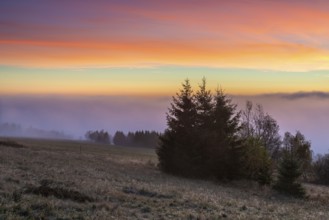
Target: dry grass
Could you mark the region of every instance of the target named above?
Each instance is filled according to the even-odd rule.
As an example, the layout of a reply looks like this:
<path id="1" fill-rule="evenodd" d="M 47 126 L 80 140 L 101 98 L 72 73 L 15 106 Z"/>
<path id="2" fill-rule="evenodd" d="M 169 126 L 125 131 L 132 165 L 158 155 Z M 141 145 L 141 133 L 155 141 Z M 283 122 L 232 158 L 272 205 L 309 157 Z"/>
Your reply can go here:
<path id="1" fill-rule="evenodd" d="M 156 167 L 157 162 L 155 153 L 150 149 L 116 147 L 75 141 L 57 141 L 25 139 L 15 139 L 17 143 L 26 147 L 20 148 L 0 146 L 0 219 L 329 219 L 329 188 L 311 185 L 306 185 L 309 196 L 307 200 L 300 200 L 288 198 L 279 195 L 268 188 L 259 188 L 257 184 L 249 182 L 217 183 L 209 181 L 193 180 L 170 176 L 162 173 Z"/>

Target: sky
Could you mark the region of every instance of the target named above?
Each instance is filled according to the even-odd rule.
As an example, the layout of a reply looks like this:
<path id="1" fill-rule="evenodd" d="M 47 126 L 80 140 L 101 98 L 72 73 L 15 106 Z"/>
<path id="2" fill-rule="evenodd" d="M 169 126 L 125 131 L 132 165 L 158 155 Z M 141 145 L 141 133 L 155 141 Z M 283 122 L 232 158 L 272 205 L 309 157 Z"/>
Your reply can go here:
<path id="1" fill-rule="evenodd" d="M 220 86 L 242 107 L 244 102 L 249 99 L 262 102 L 266 110 L 279 121 L 283 132 L 301 130 L 314 144 L 318 152 L 328 152 L 329 145 L 325 132 L 329 127 L 329 120 L 324 116 L 329 108 L 329 27 L 329 2 L 325 0 L 234 0 L 230 1 L 214 0 L 165 0 L 154 1 L 146 0 L 49 1 L 33 0 L 27 1 L 19 0 L 15 1 L 3 0 L 0 4 L 0 111 L 0 120 L 17 122 L 20 120 L 27 125 L 59 129 L 79 135 L 89 126 L 93 128 L 102 127 L 112 130 L 115 125 L 123 130 L 144 129 L 150 128 L 160 130 L 165 129 L 165 114 L 171 96 L 176 93 L 184 79 L 189 78 L 196 89 L 202 77 L 206 77 L 209 88 L 214 89 Z M 81 125 L 81 118 L 66 119 L 75 112 L 80 112 L 82 117 L 95 113 L 99 119 Z M 123 114 L 125 108 L 134 110 L 135 118 L 128 117 Z M 53 108 L 48 106 L 62 106 L 57 115 L 51 114 Z M 36 114 L 35 105 L 45 114 Z M 66 121 L 70 121 L 70 126 L 60 127 Z M 35 119 L 29 121 L 24 115 Z M 37 120 L 42 117 L 48 118 L 43 120 Z M 90 102 L 94 105 L 91 111 Z M 86 109 L 83 114 L 81 109 Z"/>

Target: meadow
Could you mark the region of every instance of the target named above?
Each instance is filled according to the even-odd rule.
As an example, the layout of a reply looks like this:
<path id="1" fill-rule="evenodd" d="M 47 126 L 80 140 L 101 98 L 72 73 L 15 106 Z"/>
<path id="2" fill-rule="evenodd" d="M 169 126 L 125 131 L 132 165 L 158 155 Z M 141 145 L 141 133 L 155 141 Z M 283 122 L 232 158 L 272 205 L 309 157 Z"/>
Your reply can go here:
<path id="1" fill-rule="evenodd" d="M 164 174 L 157 167 L 157 157 L 154 149 L 121 147 L 93 143 L 84 141 L 0 138 L 0 219 L 329 219 L 329 188 L 322 186 L 310 184 L 304 184 L 307 190 L 308 198 L 304 199 L 294 199 L 280 195 L 268 187 L 260 187 L 255 182 L 245 181 L 224 182 L 188 179 Z"/>

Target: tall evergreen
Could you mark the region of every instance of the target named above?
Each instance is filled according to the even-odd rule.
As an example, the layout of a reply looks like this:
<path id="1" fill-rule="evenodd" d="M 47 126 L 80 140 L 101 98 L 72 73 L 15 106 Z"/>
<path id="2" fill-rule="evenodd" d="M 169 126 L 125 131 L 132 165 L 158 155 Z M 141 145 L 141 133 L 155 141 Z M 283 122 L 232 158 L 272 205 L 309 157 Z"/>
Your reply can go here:
<path id="1" fill-rule="evenodd" d="M 157 154 L 159 159 L 159 167 L 165 172 L 187 176 L 193 176 L 193 172 L 191 170 L 193 164 L 192 159 L 194 151 L 194 147 L 196 144 L 196 118 L 197 114 L 193 91 L 187 78 L 182 85 L 182 89 L 177 93 L 172 102 L 167 114 L 167 123 L 168 127 L 160 138 L 160 145 L 157 150 Z"/>
<path id="2" fill-rule="evenodd" d="M 212 152 L 211 151 L 210 144 L 213 138 L 214 120 L 213 116 L 214 106 L 213 96 L 210 90 L 207 90 L 206 85 L 206 80 L 207 79 L 203 78 L 198 90 L 195 95 L 196 108 L 197 112 L 196 123 L 196 130 L 198 138 L 196 141 L 196 143 L 193 154 L 193 166 L 194 170 L 193 171 L 196 175 L 200 177 L 205 176 L 211 176 L 211 170 L 208 166 L 208 161 L 210 160 Z"/>
<path id="3" fill-rule="evenodd" d="M 240 113 L 236 113 L 236 105 L 231 103 L 231 99 L 226 96 L 223 91 L 218 89 L 214 98 L 215 106 L 214 104 L 213 119 L 213 134 L 211 147 L 212 157 L 210 161 L 211 164 L 210 167 L 215 170 L 213 171 L 217 178 L 230 178 L 228 179 L 236 178 L 239 174 L 238 172 L 241 154 L 241 148 L 239 140 L 237 133 L 240 127 L 239 126 Z"/>
<path id="4" fill-rule="evenodd" d="M 213 116 L 212 118 L 214 106 L 213 97 L 210 90 L 207 90 L 206 85 L 206 79 L 204 78 L 202 79 L 202 83 L 203 84 L 199 85 L 199 89 L 196 93 L 195 97 L 197 112 L 197 124 L 199 128 L 200 129 L 207 130 L 211 129 L 213 121 Z"/>

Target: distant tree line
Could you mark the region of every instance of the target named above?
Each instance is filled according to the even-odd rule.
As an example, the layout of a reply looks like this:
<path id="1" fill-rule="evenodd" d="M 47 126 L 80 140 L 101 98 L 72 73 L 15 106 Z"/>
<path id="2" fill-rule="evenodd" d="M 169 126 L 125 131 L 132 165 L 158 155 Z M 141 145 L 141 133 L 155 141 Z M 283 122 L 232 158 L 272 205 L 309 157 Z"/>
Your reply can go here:
<path id="1" fill-rule="evenodd" d="M 123 146 L 142 147 L 155 148 L 158 146 L 160 134 L 158 132 L 154 131 L 142 131 L 128 132 L 126 135 L 124 132 L 120 131 L 116 131 L 112 139 L 110 135 L 107 131 L 101 130 L 97 130 L 93 131 L 87 131 L 84 137 L 88 140 L 100 143 L 111 143 L 111 141 L 114 145 Z"/>
<path id="2" fill-rule="evenodd" d="M 159 140 L 159 133 L 155 131 L 140 131 L 130 132 L 129 131 L 127 135 L 123 132 L 121 131 L 116 131 L 115 135 L 113 137 L 113 142 L 115 145 L 124 146 L 142 147 L 155 148 L 158 146 Z"/>
<path id="3" fill-rule="evenodd" d="M 299 131 L 294 135 L 287 131 L 282 139 L 279 133 L 279 126 L 274 118 L 265 112 L 260 104 L 254 107 L 252 102 L 248 101 L 244 110 L 238 112 L 236 107 L 222 90 L 218 89 L 213 93 L 206 88 L 206 80 L 204 79 L 195 93 L 192 89 L 189 80 L 185 80 L 180 91 L 174 96 L 167 114 L 167 128 L 160 138 L 160 144 L 157 150 L 159 161 L 159 166 L 162 171 L 172 174 L 195 178 L 240 179 L 242 178 L 256 180 L 262 185 L 266 184 L 283 193 L 299 197 L 303 197 L 305 193 L 300 181 L 302 177 L 306 178 L 308 173 L 312 168 L 312 156 L 311 145 Z M 326 174 L 323 164 L 329 163 L 328 156 L 319 158 L 317 165 L 319 173 Z"/>
<path id="4" fill-rule="evenodd" d="M 99 130 L 93 131 L 89 130 L 91 131 L 87 131 L 85 135 L 85 138 L 88 140 L 100 143 L 110 143 L 110 136 L 108 132 L 103 130 Z"/>

